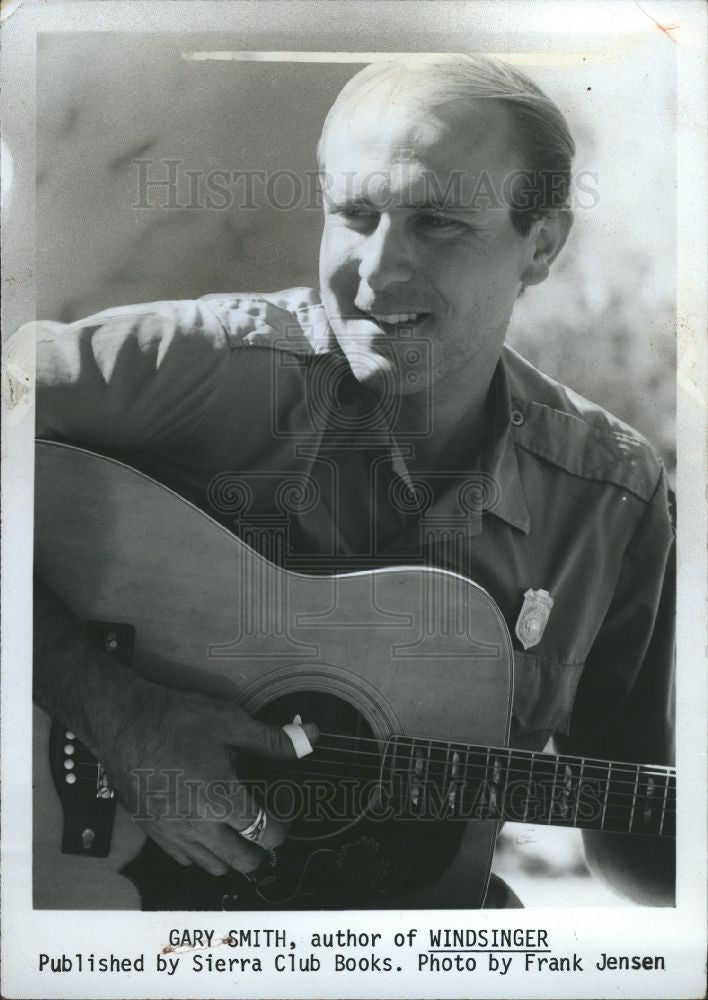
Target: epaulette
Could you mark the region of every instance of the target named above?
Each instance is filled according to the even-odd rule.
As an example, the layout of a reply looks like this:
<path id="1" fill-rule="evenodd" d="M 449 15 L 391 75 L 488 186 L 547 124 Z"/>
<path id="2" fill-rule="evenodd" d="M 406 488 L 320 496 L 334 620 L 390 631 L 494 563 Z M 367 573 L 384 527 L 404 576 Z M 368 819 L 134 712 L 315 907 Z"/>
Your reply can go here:
<path id="1" fill-rule="evenodd" d="M 652 445 L 638 432 L 602 408 L 540 372 L 508 347 L 505 356 L 511 399 L 513 436 L 517 445 L 576 476 L 592 480 L 611 483 L 647 502 L 651 500 L 661 475 L 662 463 Z"/>

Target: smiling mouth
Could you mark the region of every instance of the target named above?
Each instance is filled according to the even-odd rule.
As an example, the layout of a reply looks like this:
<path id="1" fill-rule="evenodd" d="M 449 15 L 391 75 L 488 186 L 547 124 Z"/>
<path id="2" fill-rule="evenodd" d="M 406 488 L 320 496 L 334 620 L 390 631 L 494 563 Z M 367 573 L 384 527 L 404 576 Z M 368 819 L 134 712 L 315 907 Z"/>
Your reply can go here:
<path id="1" fill-rule="evenodd" d="M 393 313 L 386 314 L 382 313 L 366 313 L 367 317 L 375 322 L 387 332 L 396 332 L 414 327 L 430 316 L 430 313 L 424 312 L 405 312 Z"/>

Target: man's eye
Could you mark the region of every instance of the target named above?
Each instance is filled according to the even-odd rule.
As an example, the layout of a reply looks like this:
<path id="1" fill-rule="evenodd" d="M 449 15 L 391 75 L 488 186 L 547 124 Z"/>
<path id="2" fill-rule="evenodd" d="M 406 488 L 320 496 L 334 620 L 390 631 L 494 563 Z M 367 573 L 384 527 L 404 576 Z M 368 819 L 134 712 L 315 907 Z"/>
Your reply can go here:
<path id="1" fill-rule="evenodd" d="M 348 218 L 360 220 L 370 220 L 378 218 L 377 213 L 369 209 L 359 206 L 344 209 L 344 213 Z"/>
<path id="2" fill-rule="evenodd" d="M 336 210 L 334 214 L 340 218 L 345 224 L 357 230 L 368 229 L 377 225 L 379 216 L 378 213 L 363 206 L 344 206 Z"/>
<path id="3" fill-rule="evenodd" d="M 377 214 L 365 206 L 359 205 L 348 205 L 335 206 L 332 210 L 332 213 L 347 218 L 367 218 L 372 217 Z"/>
<path id="4" fill-rule="evenodd" d="M 430 229 L 442 231 L 451 230 L 449 231 L 463 229 L 463 223 L 456 219 L 438 213 L 426 212 L 419 218 L 422 225 Z"/>

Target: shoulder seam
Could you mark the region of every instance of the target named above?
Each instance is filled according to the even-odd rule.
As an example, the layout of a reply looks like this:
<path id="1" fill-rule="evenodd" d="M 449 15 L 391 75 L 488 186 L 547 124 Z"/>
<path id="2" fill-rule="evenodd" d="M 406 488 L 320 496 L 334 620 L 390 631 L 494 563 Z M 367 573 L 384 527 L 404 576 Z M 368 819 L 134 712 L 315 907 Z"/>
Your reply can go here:
<path id="1" fill-rule="evenodd" d="M 618 490 L 625 490 L 647 505 L 650 504 L 660 481 L 660 474 L 650 493 L 642 490 L 608 474 L 589 475 L 569 468 L 539 446 L 531 447 L 522 442 L 516 440 L 515 445 L 529 454 L 546 461 L 571 476 L 588 481 L 601 482 L 615 486 Z"/>
<path id="2" fill-rule="evenodd" d="M 513 428 L 515 445 L 530 454 L 535 455 L 572 475 L 591 481 L 610 483 L 629 492 L 646 503 L 650 502 L 663 473 L 661 460 L 649 443 L 639 434 L 634 435 L 619 428 L 597 426 L 577 416 L 546 405 L 527 400 L 515 399 L 525 410 L 528 415 L 532 407 L 551 415 L 550 419 L 562 421 L 566 418 L 568 427 L 576 428 L 578 451 L 572 451 L 572 440 L 565 449 L 560 443 L 553 447 L 544 442 L 543 437 L 531 435 L 528 419 L 520 426 Z M 597 464 L 583 464 L 582 457 L 583 440 L 587 442 L 597 441 L 597 446 L 607 450 L 605 455 L 598 455 Z M 635 446 L 641 457 L 641 464 L 637 464 L 631 454 L 627 456 L 629 467 L 621 455 L 612 453 L 612 446 L 623 444 L 629 447 Z M 570 448 L 569 455 L 563 454 Z"/>

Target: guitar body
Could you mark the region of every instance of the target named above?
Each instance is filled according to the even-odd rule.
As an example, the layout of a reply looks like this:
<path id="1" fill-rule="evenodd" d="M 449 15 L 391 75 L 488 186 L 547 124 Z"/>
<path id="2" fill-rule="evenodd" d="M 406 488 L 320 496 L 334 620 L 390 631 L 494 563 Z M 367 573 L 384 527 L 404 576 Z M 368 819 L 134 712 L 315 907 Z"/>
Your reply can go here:
<path id="1" fill-rule="evenodd" d="M 512 689 L 512 654 L 504 620 L 486 591 L 456 574 L 421 568 L 382 569 L 339 576 L 303 576 L 273 566 L 219 524 L 169 490 L 116 461 L 64 445 L 39 442 L 37 448 L 35 495 L 35 558 L 39 572 L 82 622 L 107 622 L 134 628 L 131 668 L 162 684 L 234 700 L 250 713 L 284 725 L 297 713 L 329 732 L 345 732 L 370 740 L 384 775 L 393 736 L 439 739 L 501 747 L 507 743 Z M 153 846 L 119 804 L 116 809 L 107 857 L 61 853 L 64 813 L 49 758 L 51 720 L 37 708 L 34 717 L 34 904 L 36 908 L 128 909 L 133 908 L 220 908 L 479 907 L 483 904 L 498 824 L 493 820 L 467 822 L 413 817 L 381 820 L 364 806 L 359 814 L 319 815 L 282 846 L 271 874 L 255 884 L 236 874 L 217 879 L 173 864 Z"/>

